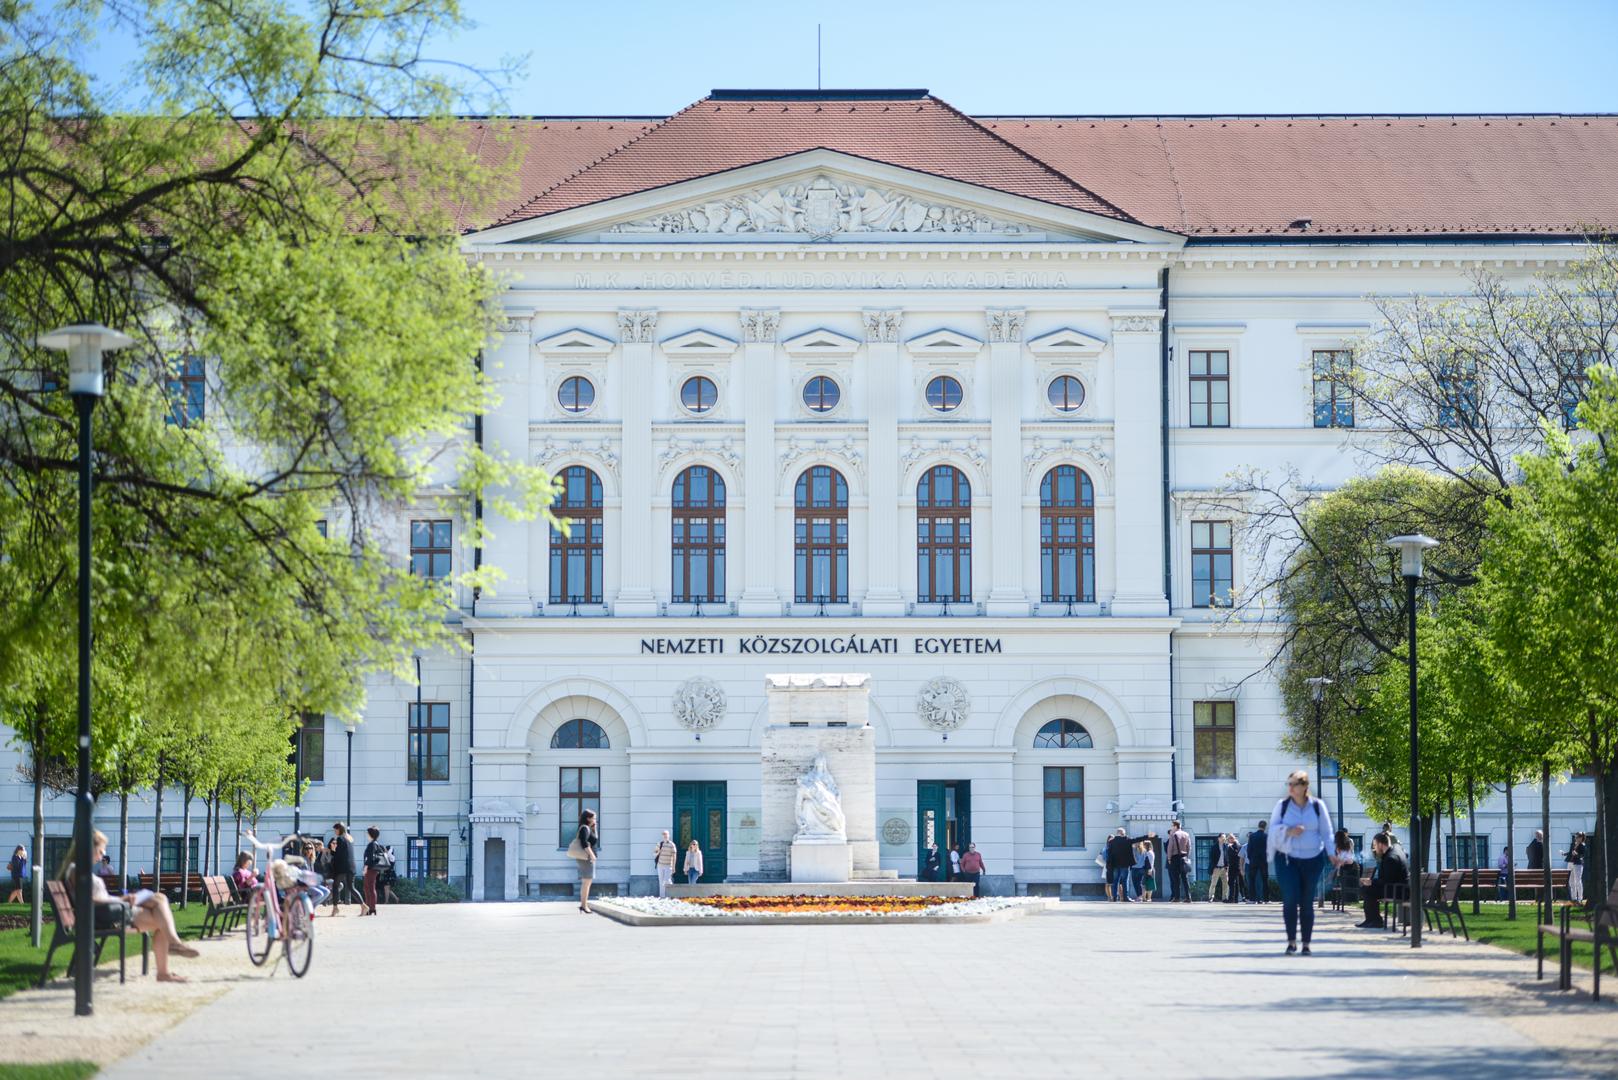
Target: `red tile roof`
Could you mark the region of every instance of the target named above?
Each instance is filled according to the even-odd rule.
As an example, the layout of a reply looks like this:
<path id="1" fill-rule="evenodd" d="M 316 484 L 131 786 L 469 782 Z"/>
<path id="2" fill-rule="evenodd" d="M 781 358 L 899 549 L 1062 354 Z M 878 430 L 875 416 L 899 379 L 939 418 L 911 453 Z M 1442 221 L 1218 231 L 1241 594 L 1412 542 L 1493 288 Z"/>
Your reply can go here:
<path id="1" fill-rule="evenodd" d="M 462 209 L 468 228 L 515 223 L 820 147 L 1063 206 L 1196 237 L 1309 236 L 1572 235 L 1594 228 L 1618 229 L 1618 116 L 1093 118 L 970 118 L 931 96 L 816 99 L 805 94 L 749 98 L 730 93 L 698 102 L 666 120 L 468 120 L 480 149 L 502 125 L 526 151 L 515 193 L 493 205 Z"/>

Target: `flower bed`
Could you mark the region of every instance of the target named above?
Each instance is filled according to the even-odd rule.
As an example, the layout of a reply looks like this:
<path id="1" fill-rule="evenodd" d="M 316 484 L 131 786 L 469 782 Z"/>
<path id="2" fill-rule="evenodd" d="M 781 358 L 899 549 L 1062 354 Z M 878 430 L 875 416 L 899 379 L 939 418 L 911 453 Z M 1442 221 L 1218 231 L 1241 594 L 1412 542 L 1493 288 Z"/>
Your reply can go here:
<path id="1" fill-rule="evenodd" d="M 725 896 L 684 898 L 684 903 L 733 912 L 756 914 L 827 913 L 866 913 L 875 914 L 916 913 L 946 905 L 968 902 L 970 897 L 914 896 L 824 896 L 795 895 L 787 896 L 731 897 Z"/>

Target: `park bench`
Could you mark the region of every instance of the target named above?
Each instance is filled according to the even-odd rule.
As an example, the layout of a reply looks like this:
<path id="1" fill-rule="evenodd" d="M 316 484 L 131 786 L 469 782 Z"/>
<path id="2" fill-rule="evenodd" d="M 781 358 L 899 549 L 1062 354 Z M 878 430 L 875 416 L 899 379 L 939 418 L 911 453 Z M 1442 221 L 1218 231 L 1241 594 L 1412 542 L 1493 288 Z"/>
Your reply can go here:
<path id="1" fill-rule="evenodd" d="M 1526 893 L 1530 899 L 1545 889 L 1545 870 L 1515 870 L 1516 890 L 1520 898 Z M 1479 873 L 1478 891 L 1485 894 L 1479 899 L 1490 899 L 1497 888 L 1499 870 Z M 1553 899 L 1558 890 L 1566 897 L 1569 872 L 1565 869 L 1554 869 L 1550 872 Z M 1471 888 L 1470 870 L 1466 887 Z"/>
<path id="2" fill-rule="evenodd" d="M 1398 883 L 1384 887 L 1384 893 L 1381 901 L 1382 917 L 1385 925 L 1390 932 L 1399 932 L 1401 924 L 1401 916 L 1407 916 L 1409 909 L 1409 883 Z"/>
<path id="3" fill-rule="evenodd" d="M 1441 875 L 1424 871 L 1421 876 L 1420 893 L 1421 903 L 1425 925 L 1430 932 L 1436 932 L 1434 909 L 1438 901 L 1438 894 L 1442 884 Z M 1405 922 L 1405 930 L 1400 933 L 1408 933 L 1413 914 L 1410 910 L 1410 905 L 1408 895 L 1402 905 Z"/>
<path id="4" fill-rule="evenodd" d="M 204 891 L 207 907 L 201 930 L 202 937 L 221 936 L 230 932 L 241 917 L 245 916 L 246 908 L 245 902 L 237 900 L 228 879 L 222 876 L 208 876 L 203 879 Z"/>
<path id="5" fill-rule="evenodd" d="M 1465 922 L 1460 900 L 1460 889 L 1467 879 L 1469 871 L 1461 870 L 1451 870 L 1445 876 L 1436 902 L 1431 909 L 1448 924 L 1447 931 L 1454 937 L 1457 920 L 1466 940 L 1470 941 L 1470 934 Z"/>
<path id="6" fill-rule="evenodd" d="M 180 894 L 180 876 L 177 872 L 162 874 L 163 892 L 174 904 L 180 903 L 183 898 Z M 200 873 L 192 872 L 186 879 L 185 895 L 205 895 L 204 878 Z M 143 872 L 138 875 L 139 888 L 157 891 L 155 884 L 156 877 L 152 874 Z"/>
<path id="7" fill-rule="evenodd" d="M 1329 894 L 1333 911 L 1344 911 L 1347 907 L 1359 905 L 1361 896 L 1360 876 L 1367 871 L 1362 865 L 1355 864 L 1343 868 L 1336 876 Z"/>
<path id="8" fill-rule="evenodd" d="M 39 986 L 44 987 L 49 978 L 52 958 L 57 948 L 65 944 L 73 944 L 76 952 L 75 914 L 66 884 L 60 881 L 47 881 L 46 895 L 54 920 L 54 930 L 41 971 Z M 119 944 L 119 982 L 125 982 L 126 934 L 135 931 L 131 928 L 98 928 L 94 929 L 95 950 L 92 963 L 98 962 L 107 940 L 116 936 Z M 149 934 L 140 932 L 141 942 L 142 974 L 147 974 Z M 70 959 L 68 971 L 74 970 Z"/>
<path id="9" fill-rule="evenodd" d="M 1602 948 L 1606 948 L 1613 963 L 1614 971 L 1618 973 L 1618 901 L 1610 900 L 1606 903 L 1590 909 L 1588 921 L 1583 927 L 1572 923 L 1577 911 L 1572 905 L 1562 907 L 1556 924 L 1540 924 L 1537 929 L 1538 978 L 1543 978 L 1544 942 L 1547 935 L 1558 939 L 1559 968 L 1558 989 L 1572 990 L 1572 945 L 1576 942 L 1590 943 L 1593 948 L 1593 999 L 1599 1003 L 1602 966 Z"/>

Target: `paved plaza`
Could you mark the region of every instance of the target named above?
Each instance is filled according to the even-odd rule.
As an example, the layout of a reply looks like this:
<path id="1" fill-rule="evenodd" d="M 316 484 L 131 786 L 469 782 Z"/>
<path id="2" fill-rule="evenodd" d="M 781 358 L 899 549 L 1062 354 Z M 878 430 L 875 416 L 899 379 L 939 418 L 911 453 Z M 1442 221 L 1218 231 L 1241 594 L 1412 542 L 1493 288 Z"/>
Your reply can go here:
<path id="1" fill-rule="evenodd" d="M 558 903 L 387 908 L 378 919 L 324 921 L 312 973 L 303 980 L 230 970 L 226 992 L 103 1074 L 107 1077 L 463 1076 L 728 1077 L 1062 1077 L 1140 1073 L 1194 1077 L 1578 1077 L 1618 1075 L 1618 1007 L 1534 983 L 1532 961 L 1485 946 L 1436 940 L 1414 958 L 1399 938 L 1348 929 L 1344 915 L 1327 916 L 1313 958 L 1282 956 L 1278 909 L 1067 904 L 1055 912 L 993 925 L 629 928 Z"/>

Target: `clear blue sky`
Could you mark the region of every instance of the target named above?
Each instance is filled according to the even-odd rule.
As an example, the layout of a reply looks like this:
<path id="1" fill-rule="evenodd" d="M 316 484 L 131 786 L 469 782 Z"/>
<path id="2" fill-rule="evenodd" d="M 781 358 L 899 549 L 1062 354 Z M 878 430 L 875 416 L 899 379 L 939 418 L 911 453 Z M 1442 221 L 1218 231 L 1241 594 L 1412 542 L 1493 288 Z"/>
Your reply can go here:
<path id="1" fill-rule="evenodd" d="M 718 87 L 815 87 L 817 24 L 823 33 L 822 84 L 829 87 L 924 87 L 970 113 L 1105 113 L 1618 111 L 1618 76 L 1612 58 L 1618 39 L 1618 0 L 1355 0 L 1094 2 L 850 0 L 774 3 L 721 0 L 463 0 L 478 27 L 430 47 L 436 56 L 484 67 L 526 53 L 527 72 L 508 87 L 503 112 L 557 115 L 667 115 Z M 120 48 L 103 41 L 91 63 L 98 74 L 119 81 Z"/>

